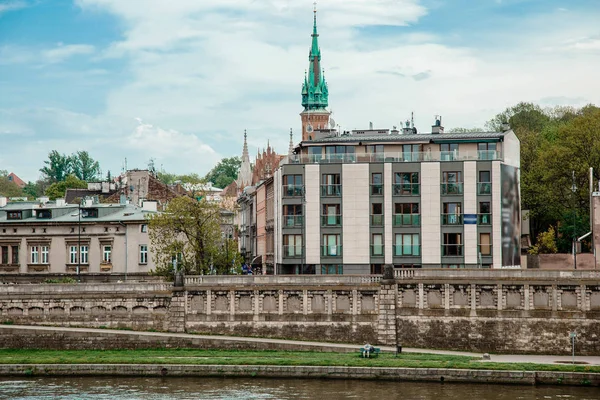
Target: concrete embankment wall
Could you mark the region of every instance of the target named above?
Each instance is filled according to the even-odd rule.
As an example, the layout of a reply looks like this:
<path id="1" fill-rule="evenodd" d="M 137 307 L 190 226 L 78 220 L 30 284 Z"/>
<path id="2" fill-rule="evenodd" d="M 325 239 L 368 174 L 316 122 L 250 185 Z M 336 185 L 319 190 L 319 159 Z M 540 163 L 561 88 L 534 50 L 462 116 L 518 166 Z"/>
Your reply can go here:
<path id="1" fill-rule="evenodd" d="M 455 369 L 391 368 L 367 367 L 284 366 L 243 366 L 221 365 L 195 365 L 87 364 L 64 365 L 52 364 L 40 364 L 24 365 L 9 364 L 0 366 L 0 376 L 124 376 L 227 377 L 288 378 L 341 379 L 409 381 L 456 382 L 533 385 L 535 384 L 554 384 L 584 386 L 600 386 L 600 374 L 549 372 L 463 370 Z"/>
<path id="2" fill-rule="evenodd" d="M 176 288 L 166 283 L 96 283 L 65 285 L 32 284 L 0 286 L 0 322 L 24 325 L 41 325 L 99 327 L 264 337 L 356 343 L 402 344 L 407 347 L 441 348 L 476 352 L 566 354 L 571 352 L 570 332 L 577 331 L 576 353 L 582 355 L 600 355 L 600 271 L 412 270 L 403 272 L 393 280 L 382 281 L 380 276 L 224 276 L 186 277 L 184 288 Z"/>

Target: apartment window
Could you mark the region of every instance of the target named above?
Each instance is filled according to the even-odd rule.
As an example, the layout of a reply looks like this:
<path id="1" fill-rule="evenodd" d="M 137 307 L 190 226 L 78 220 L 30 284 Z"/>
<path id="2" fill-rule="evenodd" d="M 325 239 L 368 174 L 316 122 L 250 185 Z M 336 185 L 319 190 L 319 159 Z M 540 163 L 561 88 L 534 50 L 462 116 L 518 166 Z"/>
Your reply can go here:
<path id="1" fill-rule="evenodd" d="M 39 247 L 37 246 L 31 246 L 30 251 L 31 256 L 30 261 L 31 264 L 39 264 Z"/>
<path id="2" fill-rule="evenodd" d="M 19 247 L 17 246 L 11 246 L 12 254 L 12 264 L 19 264 Z"/>
<path id="3" fill-rule="evenodd" d="M 78 260 L 77 255 L 78 257 L 77 250 L 77 246 L 70 246 L 69 249 L 69 263 L 72 264 L 77 264 Z"/>
<path id="4" fill-rule="evenodd" d="M 479 238 L 479 251 L 482 256 L 491 256 L 492 254 L 491 238 L 491 234 L 489 233 L 480 233 Z"/>
<path id="5" fill-rule="evenodd" d="M 9 252 L 9 247 L 7 246 L 2 246 L 1 248 L 0 246 L 1 255 L 1 259 L 0 257 L 1 263 L 1 264 L 6 265 L 8 264 L 9 257 L 8 250 Z"/>
<path id="6" fill-rule="evenodd" d="M 384 252 L 383 239 L 383 235 L 381 234 L 373 234 L 372 236 L 371 253 L 372 256 L 383 256 Z"/>
<path id="7" fill-rule="evenodd" d="M 403 156 L 403 161 L 408 162 L 415 162 L 420 160 L 421 149 L 421 145 L 412 145 L 408 144 L 402 146 Z"/>
<path id="8" fill-rule="evenodd" d="M 301 226 L 303 222 L 302 213 L 302 205 L 299 204 L 295 205 L 284 205 L 283 211 L 284 213 L 283 217 L 284 219 L 284 226 L 288 227 Z"/>
<path id="9" fill-rule="evenodd" d="M 47 209 L 45 210 L 37 210 L 36 215 L 36 219 L 50 219 L 52 218 L 52 214 L 51 210 L 47 210 Z"/>
<path id="10" fill-rule="evenodd" d="M 374 275 L 382 274 L 383 272 L 383 264 L 371 264 L 371 274 Z"/>
<path id="11" fill-rule="evenodd" d="M 84 218 L 97 218 L 98 216 L 98 209 L 96 208 L 88 208 L 84 209 L 81 209 L 81 217 Z"/>
<path id="12" fill-rule="evenodd" d="M 443 233 L 442 256 L 462 256 L 463 254 L 462 238 L 462 234 L 458 233 Z"/>
<path id="13" fill-rule="evenodd" d="M 303 188 L 303 175 L 286 175 L 283 177 L 284 191 L 284 196 L 302 196 Z"/>
<path id="14" fill-rule="evenodd" d="M 111 263 L 112 257 L 112 246 L 110 245 L 103 245 L 102 248 L 102 262 L 105 263 Z"/>
<path id="15" fill-rule="evenodd" d="M 89 256 L 88 258 L 89 251 L 89 247 L 87 246 L 81 246 L 80 249 L 81 264 L 86 264 L 86 266 L 89 262 Z"/>
<path id="16" fill-rule="evenodd" d="M 47 246 L 41 246 L 40 249 L 41 260 L 41 264 L 49 264 L 49 247 Z"/>
<path id="17" fill-rule="evenodd" d="M 420 226 L 419 203 L 394 203 L 394 217 L 393 221 L 395 226 Z"/>
<path id="18" fill-rule="evenodd" d="M 308 150 L 309 158 L 310 162 L 316 162 L 321 160 L 322 158 L 322 147 L 318 146 L 313 146 L 315 147 L 309 147 Z"/>
<path id="19" fill-rule="evenodd" d="M 284 255 L 287 257 L 297 257 L 302 256 L 302 245 L 303 247 L 302 235 L 283 235 L 284 251 Z"/>
<path id="20" fill-rule="evenodd" d="M 440 145 L 441 157 L 441 161 L 450 161 L 457 160 L 458 158 L 458 144 L 456 143 L 444 143 Z"/>
<path id="21" fill-rule="evenodd" d="M 336 197 L 341 195 L 341 178 L 340 174 L 322 174 L 321 191 L 321 195 L 324 196 L 336 196 Z"/>
<path id="22" fill-rule="evenodd" d="M 323 234 L 323 239 L 322 256 L 341 256 L 341 246 L 340 235 L 336 234 Z"/>
<path id="23" fill-rule="evenodd" d="M 453 171 L 451 172 L 446 171 L 442 173 L 441 195 L 462 195 L 463 190 L 462 171 Z"/>
<path id="24" fill-rule="evenodd" d="M 140 253 L 140 259 L 139 263 L 142 264 L 147 264 L 148 262 L 148 246 L 146 245 L 140 245 L 139 249 Z"/>
<path id="25" fill-rule="evenodd" d="M 380 145 L 369 145 L 365 146 L 366 153 L 370 155 L 370 161 L 383 161 L 385 157 L 384 150 L 384 145 L 378 144 Z"/>
<path id="26" fill-rule="evenodd" d="M 492 160 L 496 159 L 496 152 L 497 144 L 495 143 L 478 143 L 478 158 L 481 160 Z"/>
<path id="27" fill-rule="evenodd" d="M 395 234 L 395 243 L 394 256 L 420 256 L 420 241 L 419 234 Z"/>
<path id="28" fill-rule="evenodd" d="M 141 224 L 140 229 L 141 232 L 143 233 L 147 233 L 148 231 L 148 225 L 146 224 Z"/>
<path id="29" fill-rule="evenodd" d="M 419 177 L 419 173 L 415 172 L 409 173 L 400 173 L 398 172 L 394 174 L 394 195 L 409 196 L 418 196 L 420 192 Z"/>
<path id="30" fill-rule="evenodd" d="M 11 211 L 7 212 L 7 219 L 10 220 L 18 220 L 22 219 L 22 212 L 20 211 Z"/>
<path id="31" fill-rule="evenodd" d="M 343 146 L 339 145 L 337 146 L 325 146 L 325 156 L 328 161 L 350 161 L 354 160 L 355 146 Z"/>
<path id="32" fill-rule="evenodd" d="M 443 203 L 442 225 L 462 225 L 462 214 L 461 203 Z"/>
<path id="33" fill-rule="evenodd" d="M 381 203 L 372 203 L 371 206 L 371 225 L 374 226 L 383 226 L 383 204 Z"/>
<path id="34" fill-rule="evenodd" d="M 491 195 L 491 172 L 489 171 L 479 171 L 478 178 L 478 194 L 481 195 Z"/>
<path id="35" fill-rule="evenodd" d="M 322 211 L 322 226 L 337 226 L 341 225 L 341 213 L 339 204 L 324 204 Z"/>
<path id="36" fill-rule="evenodd" d="M 382 173 L 373 173 L 371 179 L 371 195 L 383 195 L 383 184 Z"/>
<path id="37" fill-rule="evenodd" d="M 343 273 L 343 266 L 338 264 L 323 264 L 325 265 L 321 265 L 321 274 L 325 275 L 332 274 L 342 275 Z"/>
<path id="38" fill-rule="evenodd" d="M 478 224 L 483 225 L 491 225 L 491 207 L 490 202 L 481 202 L 479 203 Z"/>

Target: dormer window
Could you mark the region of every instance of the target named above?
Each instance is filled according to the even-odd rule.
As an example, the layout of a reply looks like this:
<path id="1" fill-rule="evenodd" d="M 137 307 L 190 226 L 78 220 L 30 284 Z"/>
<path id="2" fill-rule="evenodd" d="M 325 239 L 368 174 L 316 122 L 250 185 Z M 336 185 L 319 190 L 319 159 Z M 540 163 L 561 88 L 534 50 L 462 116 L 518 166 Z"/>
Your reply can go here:
<path id="1" fill-rule="evenodd" d="M 7 213 L 7 219 L 10 220 L 21 220 L 22 218 L 22 211 L 10 211 L 8 212 Z"/>
<path id="2" fill-rule="evenodd" d="M 84 218 L 97 218 L 98 216 L 98 209 L 96 208 L 88 208 L 84 209 L 81 209 L 81 217 Z"/>
<path id="3" fill-rule="evenodd" d="M 39 219 L 50 219 L 52 218 L 52 214 L 51 210 L 38 210 L 36 214 L 36 218 Z"/>

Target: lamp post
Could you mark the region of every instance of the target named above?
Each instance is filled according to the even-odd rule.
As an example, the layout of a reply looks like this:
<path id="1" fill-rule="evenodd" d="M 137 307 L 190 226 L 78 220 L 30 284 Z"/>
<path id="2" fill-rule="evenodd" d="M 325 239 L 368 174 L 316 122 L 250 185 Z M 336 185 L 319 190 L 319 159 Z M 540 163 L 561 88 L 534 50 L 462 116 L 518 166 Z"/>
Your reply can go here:
<path id="1" fill-rule="evenodd" d="M 225 235 L 226 255 L 226 263 L 225 261 L 226 269 L 225 274 L 228 275 L 229 273 L 229 258 L 228 243 L 231 236 L 232 238 L 233 232 L 233 226 L 226 226 L 224 230 Z M 232 263 L 233 265 L 233 261 L 232 259 Z"/>
<path id="2" fill-rule="evenodd" d="M 574 331 L 572 332 L 570 332 L 570 337 L 572 344 L 572 364 L 575 364 L 575 340 L 577 336 L 576 332 Z"/>
<path id="3" fill-rule="evenodd" d="M 573 202 L 573 236 L 572 243 L 574 262 L 574 269 L 577 270 L 577 243 L 576 222 L 576 218 L 577 214 L 575 193 L 576 195 L 577 187 L 575 181 L 575 173 L 576 172 L 572 171 L 572 183 L 571 190 L 573 194 L 574 201 Z"/>
<path id="4" fill-rule="evenodd" d="M 81 200 L 78 206 L 78 236 L 77 257 L 77 282 L 81 282 L 80 276 L 81 262 Z"/>

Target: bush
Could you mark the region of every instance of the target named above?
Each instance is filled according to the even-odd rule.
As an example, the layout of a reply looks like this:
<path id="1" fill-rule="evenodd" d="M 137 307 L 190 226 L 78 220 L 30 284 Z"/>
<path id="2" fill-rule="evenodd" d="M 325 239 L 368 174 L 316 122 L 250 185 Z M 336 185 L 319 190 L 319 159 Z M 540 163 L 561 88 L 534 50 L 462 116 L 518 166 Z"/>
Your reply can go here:
<path id="1" fill-rule="evenodd" d="M 553 254 L 558 252 L 556 241 L 556 233 L 554 227 L 550 226 L 548 230 L 544 232 L 539 233 L 537 237 L 536 244 L 529 250 L 529 254 L 535 255 L 542 254 Z"/>

